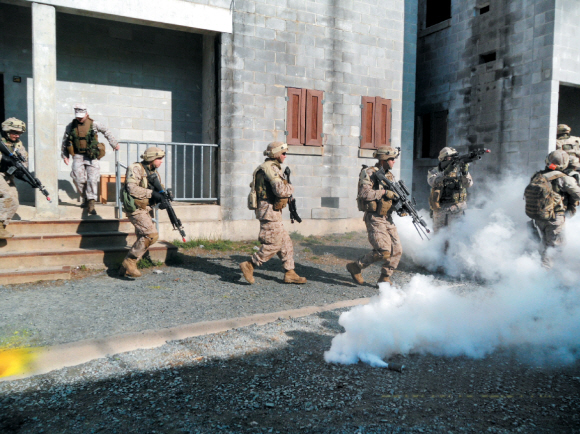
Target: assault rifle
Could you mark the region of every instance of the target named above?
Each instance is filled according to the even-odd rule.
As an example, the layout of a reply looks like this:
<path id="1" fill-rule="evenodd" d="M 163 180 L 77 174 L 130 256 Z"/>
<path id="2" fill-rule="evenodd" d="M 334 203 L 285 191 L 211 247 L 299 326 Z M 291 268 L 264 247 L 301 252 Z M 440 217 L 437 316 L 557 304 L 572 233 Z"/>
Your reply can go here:
<path id="1" fill-rule="evenodd" d="M 427 234 L 431 232 L 426 223 L 418 213 L 415 207 L 416 203 L 415 200 L 409 200 L 410 193 L 403 181 L 390 181 L 386 176 L 384 169 L 381 166 L 380 170 L 376 171 L 373 176 L 387 189 L 397 194 L 399 198 L 393 199 L 393 206 L 398 215 L 406 214 L 411 216 L 415 227 L 422 240 L 424 234 L 427 239 L 429 239 Z"/>
<path id="2" fill-rule="evenodd" d="M 13 175 L 19 179 L 26 182 L 34 188 L 38 188 L 50 203 L 51 200 L 48 192 L 42 184 L 40 180 L 32 175 L 25 165 L 26 160 L 22 156 L 21 154 L 16 151 L 12 153 L 0 139 L 0 152 L 2 155 L 2 160 L 6 160 L 10 166 L 6 172 L 9 175 Z"/>
<path id="3" fill-rule="evenodd" d="M 290 196 L 288 203 L 291 221 L 291 223 L 294 223 L 294 220 L 301 224 L 302 220 L 300 217 L 297 212 L 296 201 L 294 197 Z M 287 166 L 284 172 L 289 185 L 290 184 L 291 184 L 290 178 L 291 172 L 290 168 Z"/>
<path id="4" fill-rule="evenodd" d="M 171 203 L 173 200 L 173 196 L 170 190 L 164 190 L 159 180 L 157 173 L 151 173 L 147 178 L 148 182 L 153 186 L 156 192 L 160 193 L 163 197 L 162 201 L 159 204 L 159 208 L 167 210 L 169 218 L 174 230 L 178 230 L 182 238 L 183 242 L 186 242 L 186 235 L 182 223 L 176 215 Z"/>
<path id="5" fill-rule="evenodd" d="M 441 162 L 441 170 L 444 170 L 450 166 L 455 167 L 461 164 L 465 164 L 470 163 L 476 160 L 480 160 L 485 153 L 489 153 L 492 151 L 486 148 L 482 148 L 474 151 L 470 151 L 465 154 L 457 154 L 450 156 L 450 160 L 445 160 Z"/>

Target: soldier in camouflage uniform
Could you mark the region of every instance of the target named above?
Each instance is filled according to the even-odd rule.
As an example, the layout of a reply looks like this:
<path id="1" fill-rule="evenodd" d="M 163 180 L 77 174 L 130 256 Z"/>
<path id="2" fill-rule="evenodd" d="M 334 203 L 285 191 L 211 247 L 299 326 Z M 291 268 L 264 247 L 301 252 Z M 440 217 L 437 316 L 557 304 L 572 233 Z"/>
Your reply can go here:
<path id="1" fill-rule="evenodd" d="M 363 166 L 359 179 L 357 201 L 359 210 L 365 212 L 364 219 L 367 228 L 368 238 L 373 250 L 360 258 L 355 262 L 348 263 L 346 267 L 355 282 L 359 284 L 363 284 L 362 270 L 375 262 L 382 260 L 384 261 L 377 284 L 384 282 L 391 283 L 390 278 L 399 264 L 402 254 L 402 247 L 397 229 L 391 216 L 394 210 L 392 206 L 393 200 L 398 199 L 398 195 L 392 191 L 386 189 L 373 175 L 381 167 L 385 170 L 387 179 L 395 181 L 394 175 L 391 171 L 399 154 L 398 150 L 387 146 L 378 148 L 373 155 L 379 160 L 376 166 L 370 167 Z"/>
<path id="2" fill-rule="evenodd" d="M 568 125 L 564 124 L 559 124 L 557 127 L 557 131 L 556 150 L 563 150 L 572 156 L 580 157 L 580 138 L 575 136 L 570 136 L 571 129 Z"/>
<path id="3" fill-rule="evenodd" d="M 134 209 L 128 209 L 132 206 L 124 202 L 124 210 L 130 222 L 134 225 L 137 238 L 120 267 L 119 275 L 123 277 L 138 277 L 142 275 L 137 266 L 137 262 L 158 239 L 159 235 L 152 218 L 152 210 L 151 206 L 161 202 L 163 198 L 162 194 L 153 190 L 152 186 L 148 181 L 148 176 L 157 176 L 161 184 L 161 179 L 157 169 L 161 166 L 165 153 L 162 149 L 155 147 L 148 147 L 141 157 L 142 161 L 131 164 L 127 169 L 124 187 L 125 191 L 134 200 Z"/>
<path id="4" fill-rule="evenodd" d="M 6 172 L 10 166 L 6 164 L 6 161 L 2 161 L 2 154 L 0 154 L 0 239 L 6 239 L 14 236 L 5 229 L 10 222 L 17 210 L 19 205 L 18 192 L 14 180 L 14 175 L 10 175 Z M 8 148 L 10 152 L 17 152 L 27 160 L 28 156 L 27 152 L 20 140 L 20 136 L 26 131 L 26 126 L 24 122 L 14 118 L 9 118 L 2 123 L 1 142 Z M 27 161 L 24 166 L 28 167 Z"/>
<path id="5" fill-rule="evenodd" d="M 551 184 L 553 194 L 553 213 L 549 219 L 535 219 L 534 221 L 541 234 L 542 242 L 540 250 L 542 261 L 542 266 L 547 269 L 551 268 L 553 261 L 551 252 L 565 243 L 564 234 L 565 214 L 575 204 L 580 200 L 580 187 L 575 179 L 571 176 L 566 175 L 565 171 L 569 163 L 569 157 L 568 153 L 562 150 L 557 150 L 550 153 L 546 159 L 546 169 L 540 172 Z"/>
<path id="6" fill-rule="evenodd" d="M 465 163 L 460 165 L 449 164 L 444 170 L 441 168 L 444 161 L 449 161 L 453 155 L 457 154 L 456 149 L 449 147 L 445 147 L 440 152 L 438 158 L 440 162 L 438 166 L 428 171 L 428 183 L 431 189 L 429 200 L 430 207 L 433 212 L 433 218 L 434 232 L 436 233 L 442 228 L 448 226 L 455 220 L 459 219 L 463 215 L 467 205 L 466 201 L 467 193 L 466 189 L 473 185 L 473 181 L 471 176 L 468 171 L 469 164 Z"/>
<path id="7" fill-rule="evenodd" d="M 298 276 L 294 270 L 293 247 L 292 242 L 282 222 L 282 210 L 287 204 L 294 191 L 294 187 L 287 181 L 281 167 L 286 158 L 287 144 L 279 142 L 271 142 L 264 153 L 267 158 L 254 172 L 255 188 L 257 194 L 258 204 L 255 214 L 260 223 L 259 240 L 262 244 L 261 248 L 247 261 L 240 264 L 240 268 L 246 280 L 250 283 L 254 283 L 253 271 L 277 254 L 282 261 L 285 272 L 284 283 L 306 284 L 306 278 Z"/>
<path id="8" fill-rule="evenodd" d="M 100 164 L 98 158 L 92 158 L 88 155 L 91 149 L 97 146 L 98 142 L 98 132 L 102 133 L 106 138 L 113 149 L 117 151 L 120 147 L 117 141 L 110 131 L 102 124 L 94 121 L 89 117 L 86 105 L 77 103 L 74 107 L 75 113 L 75 118 L 66 128 L 62 142 L 61 153 L 61 157 L 68 166 L 71 155 L 73 160 L 72 167 L 71 176 L 83 200 L 81 207 L 87 207 L 88 213 L 94 215 L 96 214 L 95 206 L 98 190 L 98 185 L 100 177 Z"/>

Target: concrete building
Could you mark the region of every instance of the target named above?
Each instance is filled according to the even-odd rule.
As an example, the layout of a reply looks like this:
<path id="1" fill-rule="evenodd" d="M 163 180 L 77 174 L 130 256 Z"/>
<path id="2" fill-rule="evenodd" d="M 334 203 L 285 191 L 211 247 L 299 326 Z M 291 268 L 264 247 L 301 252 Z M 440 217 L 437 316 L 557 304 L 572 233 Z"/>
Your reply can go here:
<path id="1" fill-rule="evenodd" d="M 580 19 L 580 2 L 573 0 L 420 0 L 418 22 L 416 124 L 413 177 L 414 192 L 420 205 L 426 206 L 428 191 L 426 177 L 427 169 L 437 164 L 436 156 L 441 148 L 447 145 L 462 151 L 479 147 L 489 147 L 493 152 L 475 165 L 472 171 L 476 185 L 482 186 L 488 176 L 508 171 L 530 174 L 542 167 L 547 153 L 555 148 L 556 125 L 565 122 L 572 127 L 573 133 L 580 134 L 580 68 L 580 48 L 576 42 Z"/>
<path id="2" fill-rule="evenodd" d="M 93 119 L 103 122 L 132 154 L 120 154 L 126 161 L 137 160 L 137 142 L 163 143 L 170 148 L 171 158 L 167 158 L 167 181 L 184 201 L 195 203 L 184 220 L 189 237 L 255 238 L 258 224 L 245 204 L 253 169 L 264 159 L 262 152 L 271 140 L 291 142 L 288 161 L 293 174 L 299 211 L 305 222 L 291 229 L 306 233 L 324 233 L 359 229 L 364 226 L 356 205 L 356 184 L 362 164 L 373 164 L 372 149 L 383 142 L 402 147 L 402 157 L 395 170 L 410 184 L 413 160 L 417 0 L 247 0 L 131 0 L 121 3 L 110 0 L 49 0 L 39 4 L 28 0 L 0 0 L 0 41 L 3 106 L 3 117 L 16 116 L 30 126 L 25 141 L 36 173 L 50 191 L 59 191 L 60 203 L 49 203 L 37 195 L 32 218 L 65 218 L 63 208 L 76 206 L 77 197 L 68 170 L 58 155 L 65 125 L 72 120 L 74 103 L 85 102 Z M 102 160 L 102 175 L 114 175 L 113 152 Z M 30 188 L 20 188 L 24 202 L 33 202 Z M 177 143 L 214 145 L 210 147 L 171 147 Z M 174 234 L 162 231 L 161 236 L 171 240 Z"/>

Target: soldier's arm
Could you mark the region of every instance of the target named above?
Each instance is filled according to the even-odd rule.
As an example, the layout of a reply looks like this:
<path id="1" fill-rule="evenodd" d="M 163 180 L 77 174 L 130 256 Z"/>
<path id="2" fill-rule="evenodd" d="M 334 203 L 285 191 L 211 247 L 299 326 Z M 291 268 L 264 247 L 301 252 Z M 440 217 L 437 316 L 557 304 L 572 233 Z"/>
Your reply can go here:
<path id="1" fill-rule="evenodd" d="M 565 192 L 569 195 L 572 201 L 580 201 L 580 187 L 574 178 L 569 176 L 562 177 L 562 187 Z"/>
<path id="2" fill-rule="evenodd" d="M 137 199 L 145 199 L 151 198 L 152 194 L 152 190 L 144 188 L 139 185 L 143 177 L 143 175 L 140 170 L 136 167 L 129 167 L 127 171 L 126 179 L 127 189 L 130 195 Z"/>
<path id="3" fill-rule="evenodd" d="M 427 180 L 430 187 L 434 187 L 437 183 L 441 182 L 444 177 L 444 172 L 438 170 L 438 168 L 433 168 L 428 171 Z"/>
<path id="4" fill-rule="evenodd" d="M 20 142 L 15 148 L 16 151 L 23 157 L 25 161 L 23 164 L 27 169 L 28 167 L 28 153 L 25 148 Z"/>
<path id="5" fill-rule="evenodd" d="M 267 179 L 269 181 L 275 195 L 283 198 L 292 196 L 294 192 L 294 188 L 293 185 L 283 182 L 283 172 L 275 166 L 271 166 L 273 171 L 264 171 Z"/>
<path id="6" fill-rule="evenodd" d="M 370 169 L 366 169 L 364 174 L 362 171 L 359 183 L 358 198 L 362 199 L 365 201 L 372 201 L 381 199 L 385 192 L 385 191 L 381 186 L 378 191 L 373 189 L 373 184 L 371 180 L 371 177 L 374 172 Z"/>
<path id="7" fill-rule="evenodd" d="M 465 174 L 467 175 L 461 175 L 462 177 L 462 183 L 465 188 L 468 188 L 472 186 L 473 185 L 473 181 L 472 177 L 470 173 Z"/>
<path id="8" fill-rule="evenodd" d="M 61 158 L 65 159 L 70 157 L 67 147 L 69 144 L 69 136 L 71 127 L 70 123 L 65 129 L 65 130 L 62 141 L 61 148 Z"/>
<path id="9" fill-rule="evenodd" d="M 119 146 L 117 141 L 108 128 L 104 125 L 95 121 L 94 123 L 93 121 L 93 126 L 94 130 L 103 134 L 112 148 L 115 149 Z"/>

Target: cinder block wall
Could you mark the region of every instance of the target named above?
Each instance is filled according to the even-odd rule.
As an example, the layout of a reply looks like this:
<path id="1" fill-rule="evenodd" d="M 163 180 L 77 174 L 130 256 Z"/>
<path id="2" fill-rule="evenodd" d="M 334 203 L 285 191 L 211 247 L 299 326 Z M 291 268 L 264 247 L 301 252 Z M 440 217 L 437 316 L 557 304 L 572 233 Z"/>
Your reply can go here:
<path id="1" fill-rule="evenodd" d="M 287 161 L 292 170 L 299 212 L 304 218 L 328 220 L 337 219 L 361 218 L 355 203 L 357 181 L 362 164 L 373 165 L 375 160 L 359 157 L 361 114 L 360 104 L 362 96 L 378 96 L 392 100 L 392 146 L 404 146 L 404 158 L 411 158 L 411 140 L 401 141 L 405 34 L 405 2 L 401 0 L 359 0 L 320 1 L 308 0 L 236 0 L 234 14 L 234 31 L 232 35 L 222 35 L 221 58 L 221 201 L 224 219 L 245 220 L 254 218 L 253 212 L 247 210 L 246 201 L 253 170 L 264 158 L 262 152 L 271 140 L 285 140 L 286 118 L 286 87 L 297 87 L 324 91 L 324 155 L 289 155 Z M 406 59 L 409 72 L 414 80 L 414 59 Z M 339 208 L 324 207 L 320 197 L 331 197 L 328 203 Z M 412 130 L 412 118 L 405 126 L 407 131 Z"/>
<path id="2" fill-rule="evenodd" d="M 423 36 L 419 33 L 417 67 L 417 115 L 448 109 L 448 145 L 464 150 L 469 145 L 485 146 L 492 150 L 492 154 L 484 157 L 472 170 L 476 184 L 482 185 L 488 175 L 511 170 L 526 173 L 536 170 L 545 157 L 552 140 L 550 125 L 553 109 L 552 63 L 554 55 L 554 14 L 555 0 L 542 0 L 531 2 L 523 0 L 500 0 L 480 3 L 476 0 L 452 0 L 452 15 L 450 27 Z M 420 197 L 426 202 L 428 187 L 426 181 L 427 163 L 418 159 L 415 163 L 414 177 L 417 190 L 423 189 Z M 480 55 L 496 51 L 496 61 L 482 64 Z M 479 15 L 477 5 L 490 4 L 490 12 Z M 424 10 L 425 0 L 420 0 L 419 11 Z"/>

